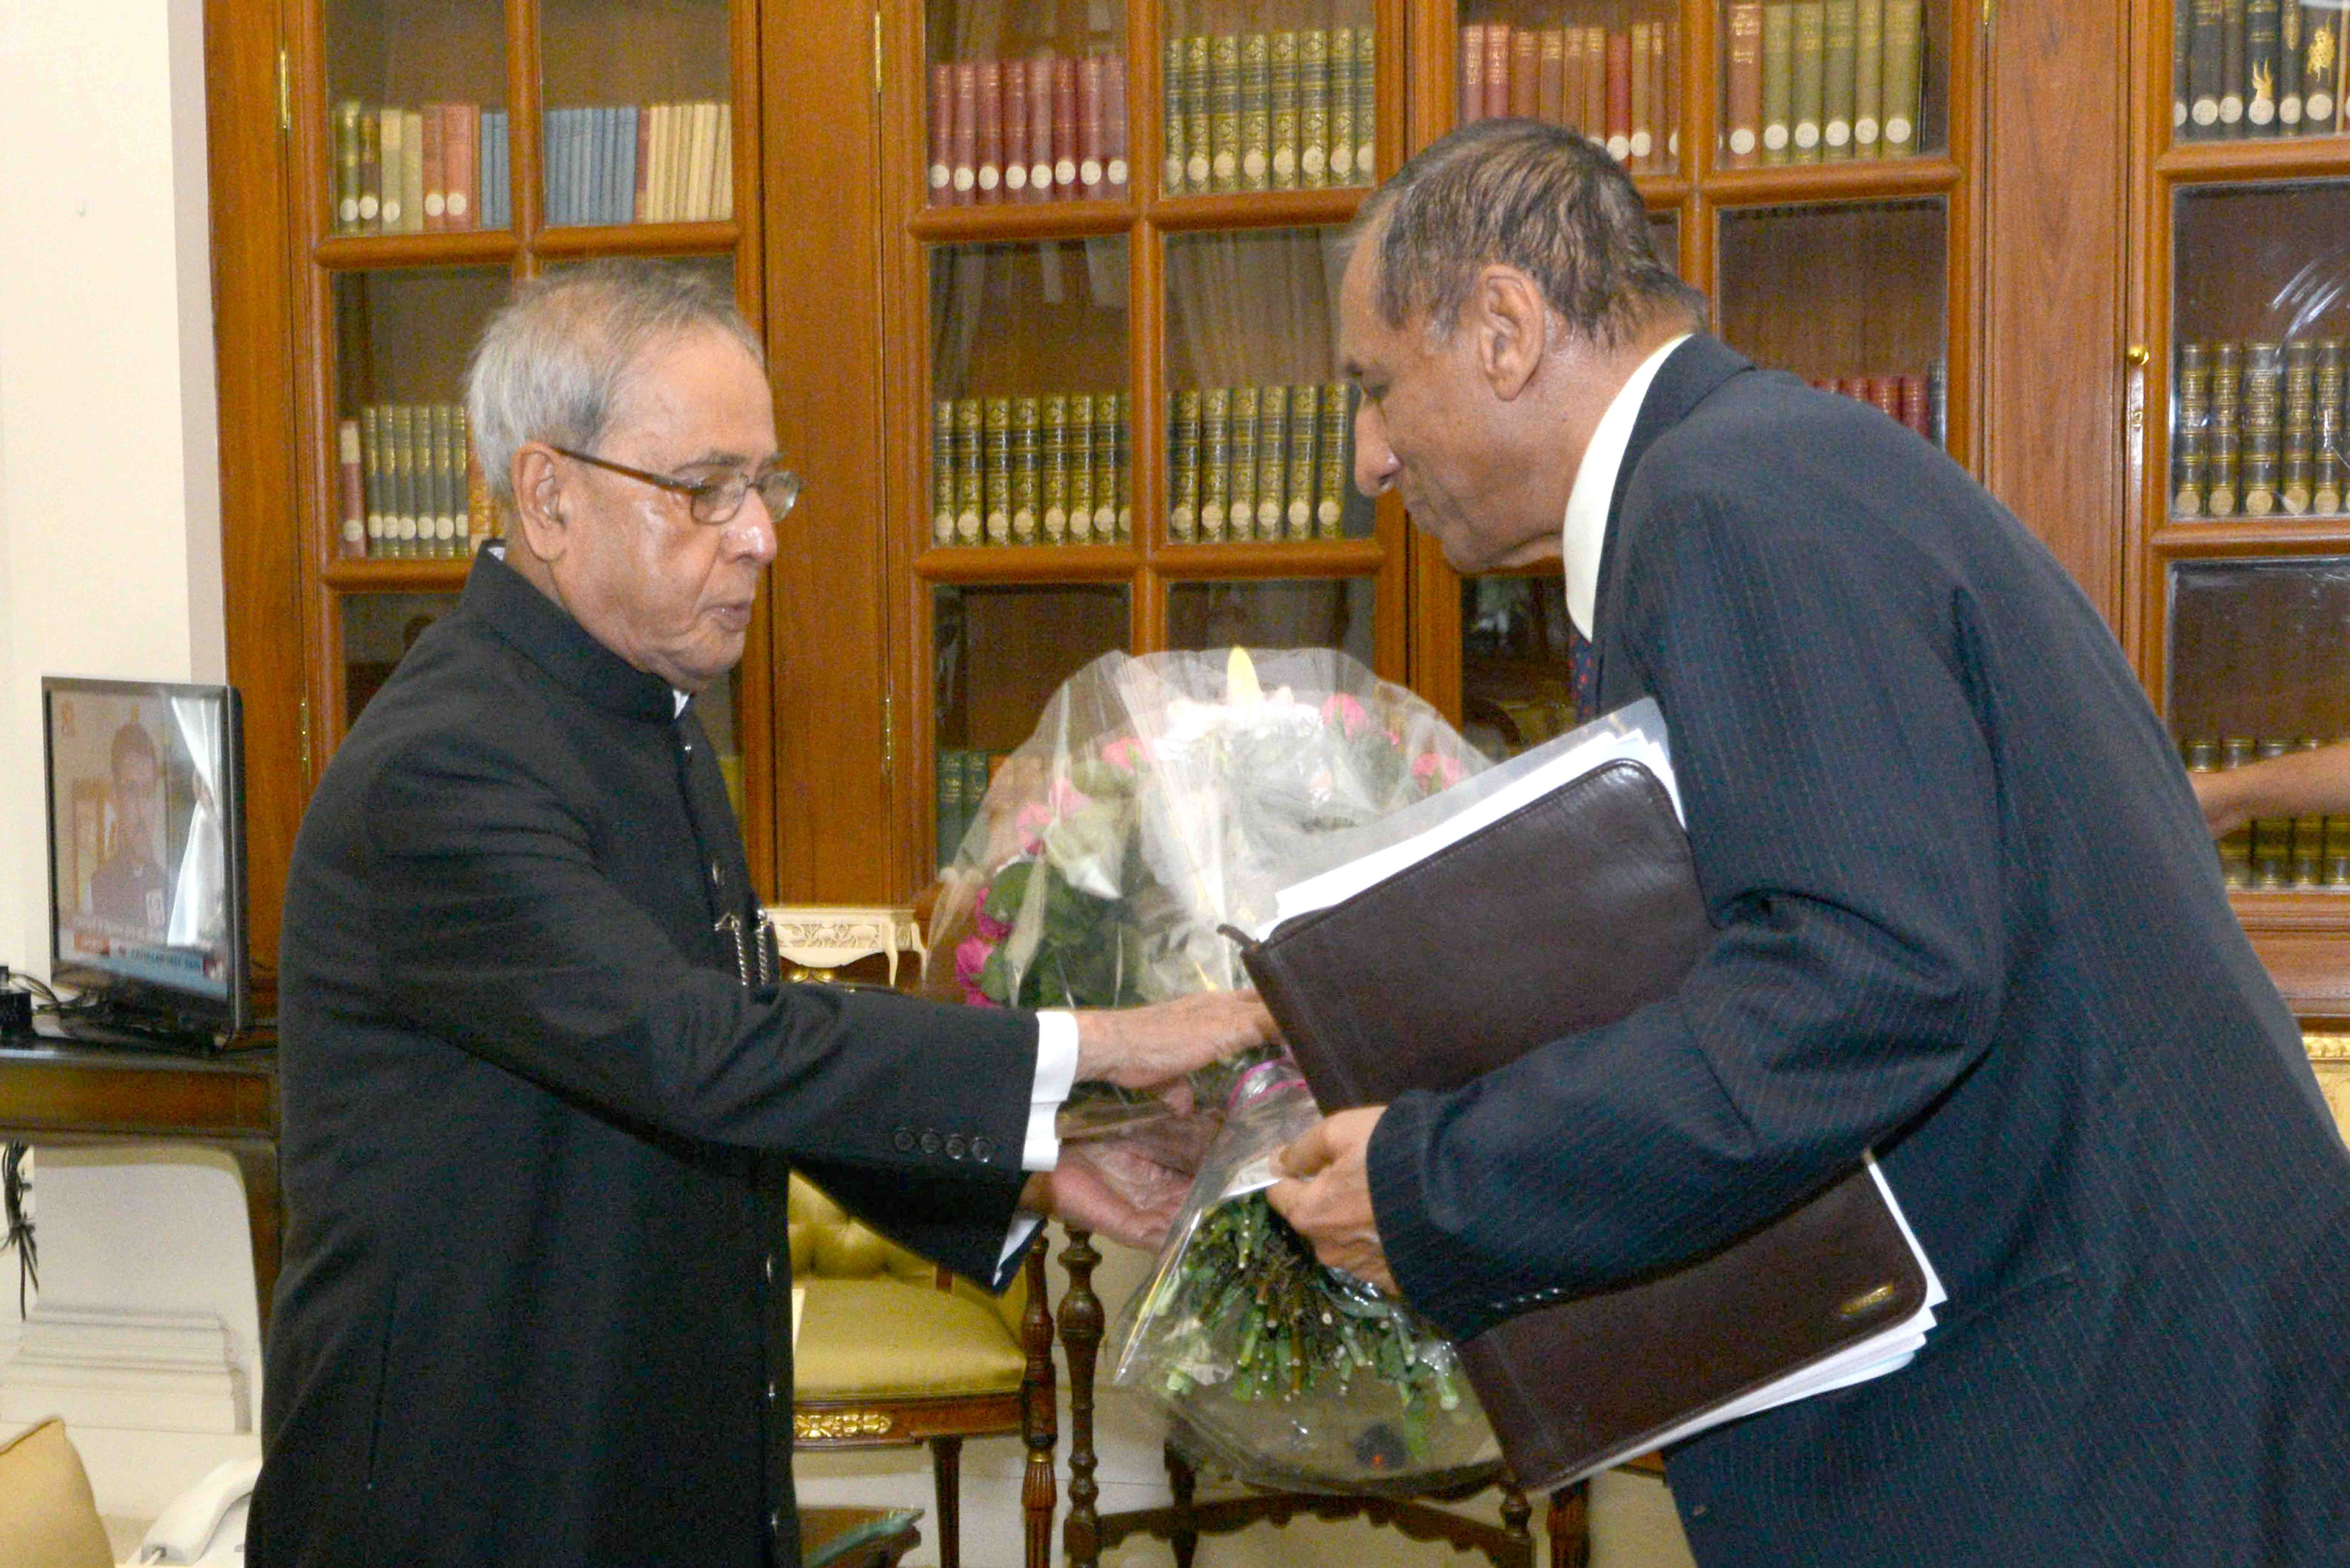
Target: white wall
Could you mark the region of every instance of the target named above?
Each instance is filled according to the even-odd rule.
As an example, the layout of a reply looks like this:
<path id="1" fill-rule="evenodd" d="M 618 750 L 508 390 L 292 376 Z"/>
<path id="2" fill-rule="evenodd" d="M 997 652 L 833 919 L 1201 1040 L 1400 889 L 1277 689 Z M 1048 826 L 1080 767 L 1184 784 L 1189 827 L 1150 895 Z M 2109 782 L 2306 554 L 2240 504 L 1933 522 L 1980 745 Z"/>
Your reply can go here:
<path id="1" fill-rule="evenodd" d="M 201 0 L 6 0 L 0 9 L 0 963 L 44 973 L 47 949 L 38 681 L 44 673 L 218 680 L 224 667 L 203 114 Z M 38 1339 L 44 1313 L 129 1322 L 157 1312 L 218 1319 L 247 1432 L 203 1434 L 84 1426 L 74 1431 L 108 1512 L 144 1514 L 223 1456 L 247 1448 L 259 1369 L 242 1194 L 227 1161 L 190 1150 L 109 1157 L 85 1150 L 36 1157 L 36 1198 L 44 1289 L 26 1343 Z M 0 1290 L 0 1355 L 19 1336 L 13 1290 Z M 14 1258 L 0 1258 L 0 1282 L 14 1285 Z"/>

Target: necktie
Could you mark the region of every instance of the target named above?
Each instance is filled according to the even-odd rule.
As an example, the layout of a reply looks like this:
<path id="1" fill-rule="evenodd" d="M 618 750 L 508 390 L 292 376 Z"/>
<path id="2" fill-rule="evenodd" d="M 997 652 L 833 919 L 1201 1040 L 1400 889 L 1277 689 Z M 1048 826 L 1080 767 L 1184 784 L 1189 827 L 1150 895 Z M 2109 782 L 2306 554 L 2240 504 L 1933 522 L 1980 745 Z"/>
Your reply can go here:
<path id="1" fill-rule="evenodd" d="M 1576 724 L 1586 722 L 1598 715 L 1597 661 L 1590 642 L 1569 623 L 1570 657 Z"/>

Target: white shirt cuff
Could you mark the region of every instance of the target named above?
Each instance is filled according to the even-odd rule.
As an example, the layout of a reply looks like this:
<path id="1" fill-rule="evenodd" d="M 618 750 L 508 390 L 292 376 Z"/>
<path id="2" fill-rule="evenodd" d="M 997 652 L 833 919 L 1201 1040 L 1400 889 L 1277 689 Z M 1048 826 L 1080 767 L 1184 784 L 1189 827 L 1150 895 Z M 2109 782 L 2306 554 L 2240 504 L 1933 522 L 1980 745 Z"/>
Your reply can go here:
<path id="1" fill-rule="evenodd" d="M 999 1255 L 996 1271 L 998 1277 L 1003 1275 L 1007 1265 L 1018 1255 L 1043 1223 L 1043 1217 L 1023 1211 L 1014 1215 L 1004 1247 Z"/>
<path id="2" fill-rule="evenodd" d="M 1059 1142 L 1056 1127 L 1057 1113 L 1072 1090 L 1078 1059 L 1078 1027 L 1071 1012 L 1052 1010 L 1037 1012 L 1037 1053 L 1030 1114 L 1023 1149 L 1022 1168 L 1034 1172 L 1050 1171 L 1057 1164 Z"/>

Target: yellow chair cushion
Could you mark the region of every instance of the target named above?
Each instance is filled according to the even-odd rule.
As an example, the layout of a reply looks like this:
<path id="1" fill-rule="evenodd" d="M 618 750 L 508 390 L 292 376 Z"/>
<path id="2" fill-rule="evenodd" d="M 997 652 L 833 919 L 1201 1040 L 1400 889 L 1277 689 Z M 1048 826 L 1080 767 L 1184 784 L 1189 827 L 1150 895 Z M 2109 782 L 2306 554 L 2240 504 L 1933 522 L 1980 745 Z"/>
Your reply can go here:
<path id="1" fill-rule="evenodd" d="M 802 1400 L 967 1396 L 1014 1392 L 1020 1388 L 1026 1357 L 993 1305 L 956 1293 L 889 1279 L 830 1279 L 818 1276 L 806 1280 L 805 1311 L 794 1358 L 795 1397 Z"/>
<path id="2" fill-rule="evenodd" d="M 86 1472 L 59 1420 L 52 1417 L 0 1448 L 0 1563 L 8 1568 L 114 1568 L 114 1560 Z"/>

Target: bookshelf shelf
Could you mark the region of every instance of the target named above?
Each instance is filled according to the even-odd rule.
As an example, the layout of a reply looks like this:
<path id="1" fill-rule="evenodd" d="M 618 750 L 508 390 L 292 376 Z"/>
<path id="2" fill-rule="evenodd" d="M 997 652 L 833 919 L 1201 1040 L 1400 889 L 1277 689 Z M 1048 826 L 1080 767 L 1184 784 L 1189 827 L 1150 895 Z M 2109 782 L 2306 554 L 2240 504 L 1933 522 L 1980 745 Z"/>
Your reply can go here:
<path id="1" fill-rule="evenodd" d="M 923 581 L 941 584 L 1124 582 L 1131 578 L 1142 561 L 1139 551 L 1125 546 L 1076 545 L 930 549 L 913 561 L 914 571 Z"/>
<path id="2" fill-rule="evenodd" d="M 1149 204 L 1149 214 L 1154 227 L 1168 233 L 1238 230 L 1247 228 L 1306 226 L 1342 223 L 1350 221 L 1368 190 L 1359 186 L 1347 188 L 1164 197 Z"/>
<path id="3" fill-rule="evenodd" d="M 640 223 L 588 226 L 569 226 L 542 230 L 532 237 L 531 249 L 539 256 L 571 259 L 597 256 L 677 256 L 733 252 L 743 239 L 741 227 L 731 220 L 673 223 Z"/>
<path id="4" fill-rule="evenodd" d="M 328 588 L 346 593 L 456 591 L 462 587 L 470 564 L 466 559 L 437 558 L 400 559 L 338 558 L 330 560 L 320 570 L 320 583 Z"/>
<path id="5" fill-rule="evenodd" d="M 1322 577 L 1376 574 L 1388 564 L 1389 552 L 1377 538 L 1303 542 L 1255 542 L 1165 545 L 1152 556 L 1156 574 L 1168 580 L 1269 576 Z"/>
<path id="6" fill-rule="evenodd" d="M 2251 179 L 2320 178 L 2350 175 L 2350 135 L 2332 137 L 2188 143 L 2170 146 L 2155 156 L 2155 174 L 2175 184 Z"/>
<path id="7" fill-rule="evenodd" d="M 2335 514 L 2296 521 L 2271 519 L 2191 523 L 2166 522 L 2150 532 L 2149 547 L 2160 559 L 2251 557 L 2303 555 L 2313 551 L 2350 550 L 2350 515 Z"/>
<path id="8" fill-rule="evenodd" d="M 1945 157 L 1920 158 L 1773 167 L 1710 170 L 1701 179 L 1708 202 L 1717 206 L 1772 204 L 1891 198 L 1947 192 L 1961 183 L 1965 175 L 1959 164 Z"/>
<path id="9" fill-rule="evenodd" d="M 312 257 L 318 267 L 332 271 L 360 271 L 422 267 L 475 265 L 510 265 L 525 247 L 511 231 L 494 230 L 408 235 L 332 236 L 318 240 Z"/>
<path id="10" fill-rule="evenodd" d="M 908 220 L 908 232 L 915 238 L 931 244 L 970 244 L 1005 241 L 1071 238 L 1125 234 L 1134 222 L 1135 209 L 1130 203 L 1105 202 L 1066 202 L 960 207 L 925 207 Z"/>

